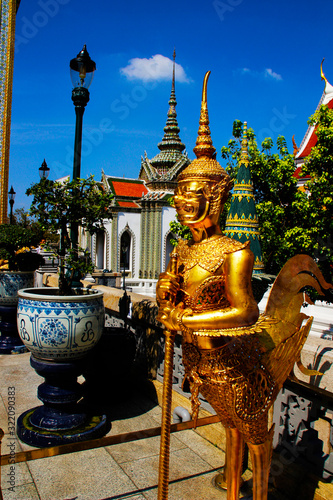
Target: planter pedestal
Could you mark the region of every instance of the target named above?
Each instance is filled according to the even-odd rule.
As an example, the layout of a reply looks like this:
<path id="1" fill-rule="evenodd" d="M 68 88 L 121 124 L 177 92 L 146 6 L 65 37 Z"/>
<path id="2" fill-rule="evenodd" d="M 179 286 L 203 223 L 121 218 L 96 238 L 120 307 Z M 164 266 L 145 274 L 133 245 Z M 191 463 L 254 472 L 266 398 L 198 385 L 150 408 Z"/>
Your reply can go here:
<path id="1" fill-rule="evenodd" d="M 14 350 L 19 347 L 23 347 L 23 344 L 19 336 L 17 328 L 17 305 L 0 305 L 0 354 L 10 354 Z"/>
<path id="2" fill-rule="evenodd" d="M 32 287 L 34 280 L 34 273 L 31 271 L 17 271 L 1 270 L 0 273 L 0 354 L 10 354 L 14 349 L 24 346 L 19 336 L 17 328 L 17 316 L 18 290 L 27 287 Z"/>
<path id="3" fill-rule="evenodd" d="M 39 447 L 52 446 L 88 440 L 102 437 L 108 430 L 108 423 L 105 415 L 92 415 L 84 404 L 78 402 L 82 396 L 81 385 L 77 382 L 77 378 L 82 372 L 82 361 L 57 362 L 40 360 L 31 355 L 30 361 L 31 365 L 45 380 L 38 388 L 38 397 L 45 405 L 25 411 L 17 420 L 17 434 L 22 441 L 32 446 Z"/>

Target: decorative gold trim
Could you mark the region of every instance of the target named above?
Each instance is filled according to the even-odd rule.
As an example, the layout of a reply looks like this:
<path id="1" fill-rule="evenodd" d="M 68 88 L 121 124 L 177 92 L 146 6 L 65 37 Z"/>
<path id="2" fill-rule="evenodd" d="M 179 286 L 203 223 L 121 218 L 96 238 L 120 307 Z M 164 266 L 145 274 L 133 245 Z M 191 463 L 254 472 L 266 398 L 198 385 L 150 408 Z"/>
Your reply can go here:
<path id="1" fill-rule="evenodd" d="M 1 148 L 0 185 L 0 223 L 7 223 L 8 192 L 9 162 L 11 121 L 12 91 L 13 74 L 15 39 L 16 7 L 16 0 L 4 0 L 2 5 L 2 23 L 7 18 L 3 13 L 7 7 L 8 11 L 7 26 L 1 26 L 2 36 L 6 37 L 5 49 L 5 81 L 3 94 L 4 96 L 2 131 L 3 129 Z"/>
<path id="2" fill-rule="evenodd" d="M 251 326 L 247 326 L 227 329 L 223 329 L 213 330 L 203 329 L 196 331 L 191 332 L 194 336 L 214 337 L 231 336 L 229 337 L 242 336 L 247 336 L 255 334 L 260 333 L 268 327 L 279 322 L 278 318 L 273 318 L 268 316 L 262 313 L 255 324 Z"/>

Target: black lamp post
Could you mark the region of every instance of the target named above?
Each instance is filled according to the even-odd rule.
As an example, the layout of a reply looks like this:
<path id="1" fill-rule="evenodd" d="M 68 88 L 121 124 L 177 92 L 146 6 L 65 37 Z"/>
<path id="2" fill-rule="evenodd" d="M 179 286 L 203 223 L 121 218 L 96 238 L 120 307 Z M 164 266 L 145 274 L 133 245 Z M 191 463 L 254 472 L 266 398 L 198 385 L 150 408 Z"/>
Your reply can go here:
<path id="1" fill-rule="evenodd" d="M 85 44 L 83 48 L 76 57 L 70 61 L 70 73 L 73 86 L 72 95 L 72 100 L 75 106 L 76 120 L 74 148 L 73 173 L 73 180 L 80 178 L 81 162 L 82 130 L 83 116 L 85 107 L 89 100 L 89 93 L 88 88 L 91 84 L 96 66 L 95 62 L 91 59 L 86 48 Z M 78 244 L 78 224 L 72 224 L 71 233 L 72 248 L 77 250 Z"/>
<path id="2" fill-rule="evenodd" d="M 47 165 L 46 160 L 45 162 L 45 158 L 40 168 L 39 169 L 39 174 L 41 179 L 47 179 L 49 175 L 50 169 Z"/>
<path id="3" fill-rule="evenodd" d="M 82 128 L 83 116 L 85 107 L 89 100 L 89 93 L 88 89 L 91 84 L 96 66 L 95 62 L 91 60 L 85 45 L 76 58 L 75 58 L 70 61 L 70 73 L 73 86 L 72 95 L 72 99 L 75 106 L 76 120 L 74 151 L 73 174 L 73 179 L 80 178 L 81 158 Z"/>
<path id="4" fill-rule="evenodd" d="M 12 185 L 8 193 L 9 197 L 10 211 L 10 224 L 13 224 L 13 207 L 16 193 L 13 188 L 13 186 Z"/>

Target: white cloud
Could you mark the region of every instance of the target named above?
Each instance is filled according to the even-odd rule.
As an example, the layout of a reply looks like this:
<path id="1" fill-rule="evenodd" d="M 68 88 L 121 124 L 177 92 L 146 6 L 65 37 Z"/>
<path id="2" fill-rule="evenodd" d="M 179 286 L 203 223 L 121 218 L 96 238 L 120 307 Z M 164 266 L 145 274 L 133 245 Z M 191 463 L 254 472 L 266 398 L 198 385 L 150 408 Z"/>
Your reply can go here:
<path id="1" fill-rule="evenodd" d="M 171 80 L 172 78 L 173 61 L 170 59 L 160 54 L 156 54 L 150 58 L 135 58 L 131 59 L 126 67 L 120 69 L 120 71 L 127 79 L 132 80 L 150 81 Z M 184 82 L 188 83 L 190 81 L 181 65 L 175 63 L 175 70 L 176 80 L 179 82 Z"/>
<path id="2" fill-rule="evenodd" d="M 282 76 L 279 74 L 273 71 L 272 69 L 268 68 L 266 69 L 265 70 L 265 75 L 266 77 L 270 77 L 276 80 L 282 80 Z"/>
<path id="3" fill-rule="evenodd" d="M 253 78 L 257 78 L 262 79 L 262 78 L 269 79 L 273 79 L 278 81 L 282 81 L 282 76 L 279 74 L 275 72 L 270 68 L 266 68 L 266 69 L 262 71 L 258 71 L 250 69 L 246 67 L 237 70 L 236 73 L 237 74 L 245 75 L 249 75 L 253 77 Z"/>

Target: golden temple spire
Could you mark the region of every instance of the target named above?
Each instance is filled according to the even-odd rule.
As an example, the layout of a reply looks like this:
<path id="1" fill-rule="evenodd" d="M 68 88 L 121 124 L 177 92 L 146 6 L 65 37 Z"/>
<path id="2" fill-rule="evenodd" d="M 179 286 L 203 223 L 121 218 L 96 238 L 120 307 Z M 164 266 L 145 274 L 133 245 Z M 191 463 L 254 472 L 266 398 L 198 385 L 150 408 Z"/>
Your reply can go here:
<path id="1" fill-rule="evenodd" d="M 200 114 L 198 135 L 196 145 L 193 150 L 197 157 L 197 158 L 202 157 L 213 158 L 216 151 L 213 145 L 209 126 L 209 122 L 207 102 L 207 84 L 210 73 L 209 70 L 205 75 L 203 85 L 202 95 L 201 110 Z"/>
<path id="2" fill-rule="evenodd" d="M 325 59 L 324 57 L 323 59 L 320 66 L 321 74 L 321 79 L 325 81 L 326 85 L 328 83 L 327 79 L 323 71 L 323 63 Z"/>
<path id="3" fill-rule="evenodd" d="M 242 163 L 247 167 L 249 164 L 248 143 L 247 136 L 247 122 L 244 122 L 243 135 L 242 141 L 241 144 L 241 156 L 240 163 Z"/>
<path id="4" fill-rule="evenodd" d="M 324 90 L 325 96 L 321 103 L 322 104 L 327 104 L 332 98 L 333 91 L 333 87 L 328 81 L 323 71 L 323 63 L 325 59 L 323 59 L 321 63 L 321 79 L 325 81 L 325 88 Z"/>
<path id="5" fill-rule="evenodd" d="M 226 172 L 216 159 L 216 151 L 213 145 L 210 131 L 207 104 L 207 84 L 210 73 L 209 70 L 205 75 L 203 84 L 201 108 L 200 114 L 198 135 L 196 145 L 193 150 L 197 157 L 178 176 L 178 182 L 184 180 L 197 178 L 204 179 L 211 182 L 219 182 L 223 179 L 224 185 L 223 189 L 227 193 L 231 187 L 230 182 L 230 178 Z"/>

